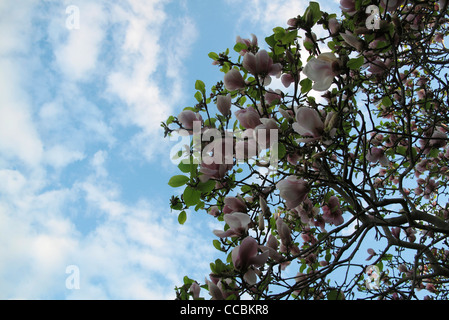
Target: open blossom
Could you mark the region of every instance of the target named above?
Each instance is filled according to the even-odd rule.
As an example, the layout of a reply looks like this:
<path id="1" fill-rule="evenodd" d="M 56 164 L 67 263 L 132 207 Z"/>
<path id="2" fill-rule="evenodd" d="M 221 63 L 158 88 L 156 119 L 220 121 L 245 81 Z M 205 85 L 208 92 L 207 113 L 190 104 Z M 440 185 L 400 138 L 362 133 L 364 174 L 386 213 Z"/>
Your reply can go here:
<path id="1" fill-rule="evenodd" d="M 331 196 L 329 200 L 327 205 L 322 206 L 323 214 L 323 218 L 325 222 L 330 223 L 331 223 L 337 226 L 342 224 L 344 221 L 342 214 L 343 213 L 340 208 L 340 203 L 338 198 L 334 196 Z"/>
<path id="2" fill-rule="evenodd" d="M 252 107 L 250 105 L 250 107 L 236 111 L 235 114 L 241 125 L 246 129 L 253 129 L 262 123 L 260 120 L 260 116 L 256 110 Z"/>
<path id="3" fill-rule="evenodd" d="M 268 251 L 265 251 L 260 254 L 258 254 L 259 245 L 255 239 L 249 236 L 242 240 L 240 245 L 234 248 L 231 255 L 233 263 L 235 269 L 239 271 L 245 272 L 243 279 L 250 284 L 254 284 L 257 282 L 257 278 L 252 266 L 256 267 L 260 267 L 264 265 L 267 260 L 269 256 Z"/>
<path id="4" fill-rule="evenodd" d="M 321 137 L 323 133 L 324 128 L 324 124 L 316 110 L 308 107 L 300 107 L 296 112 L 296 122 L 292 126 L 294 130 L 298 133 L 303 136 L 310 137 L 317 139 Z"/>
<path id="5" fill-rule="evenodd" d="M 270 147 L 277 142 L 278 138 L 277 130 L 278 132 L 278 126 L 275 120 L 271 118 L 269 119 L 265 118 L 261 118 L 260 121 L 262 122 L 260 125 L 256 126 L 253 132 L 253 136 L 255 141 L 257 141 L 258 145 L 261 149 L 266 149 Z"/>
<path id="6" fill-rule="evenodd" d="M 274 64 L 272 59 L 266 50 L 259 50 L 255 55 L 251 52 L 247 52 L 244 56 L 243 61 L 243 67 L 247 70 L 254 75 L 262 75 L 260 74 L 269 75 L 278 75 L 282 69 L 282 65 L 278 63 Z"/>
<path id="7" fill-rule="evenodd" d="M 237 36 L 236 41 L 238 43 L 242 43 L 246 45 L 248 49 L 255 47 L 257 47 L 258 43 L 258 41 L 257 37 L 253 34 L 252 33 L 252 38 L 251 40 L 247 39 L 243 39 L 239 36 Z M 241 50 L 240 53 L 240 55 L 244 56 L 248 51 L 249 50 Z"/>
<path id="8" fill-rule="evenodd" d="M 290 176 L 280 181 L 276 184 L 276 188 L 280 191 L 280 196 L 286 201 L 286 205 L 289 209 L 293 209 L 302 203 L 306 197 L 309 191 L 308 183 L 304 179 L 299 179 L 294 176 Z"/>
<path id="9" fill-rule="evenodd" d="M 228 91 L 232 91 L 242 89 L 246 86 L 245 82 L 241 74 L 237 69 L 233 68 L 226 73 L 224 77 L 224 84 L 226 88 Z"/>
<path id="10" fill-rule="evenodd" d="M 249 215 L 245 213 L 237 212 L 226 214 L 224 216 L 224 220 L 229 227 L 229 229 L 225 231 L 218 230 L 214 230 L 213 233 L 217 236 L 221 238 L 240 236 L 243 236 L 248 230 L 248 225 L 250 224 L 251 220 Z"/>
<path id="11" fill-rule="evenodd" d="M 193 129 L 194 120 L 195 121 L 202 121 L 202 119 L 201 115 L 190 110 L 184 110 L 178 115 L 178 119 L 181 123 L 184 128 L 189 130 Z"/>
<path id="12" fill-rule="evenodd" d="M 329 89 L 332 84 L 334 77 L 339 74 L 340 66 L 340 62 L 332 52 L 320 54 L 317 58 L 313 57 L 309 60 L 304 68 L 303 72 L 308 78 L 314 82 L 312 89 L 319 91 L 325 91 Z"/>

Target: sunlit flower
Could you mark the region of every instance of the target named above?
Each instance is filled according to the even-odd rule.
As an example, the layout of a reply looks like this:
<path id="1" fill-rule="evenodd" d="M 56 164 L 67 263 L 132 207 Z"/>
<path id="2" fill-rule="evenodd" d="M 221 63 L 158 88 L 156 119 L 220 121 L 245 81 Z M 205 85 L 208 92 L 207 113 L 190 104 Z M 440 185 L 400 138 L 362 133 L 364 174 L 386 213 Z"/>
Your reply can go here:
<path id="1" fill-rule="evenodd" d="M 249 215 L 245 213 L 237 212 L 226 214 L 224 216 L 224 220 L 229 227 L 226 231 L 214 230 L 213 233 L 217 236 L 221 238 L 240 236 L 243 236 L 248 230 L 248 226 L 251 221 L 251 219 Z"/>
<path id="2" fill-rule="evenodd" d="M 329 52 L 320 54 L 317 58 L 313 57 L 310 59 L 304 68 L 303 72 L 310 80 L 314 81 L 312 88 L 317 91 L 325 91 L 329 89 L 332 84 L 334 77 L 339 74 L 340 66 L 340 62 L 333 53 Z"/>

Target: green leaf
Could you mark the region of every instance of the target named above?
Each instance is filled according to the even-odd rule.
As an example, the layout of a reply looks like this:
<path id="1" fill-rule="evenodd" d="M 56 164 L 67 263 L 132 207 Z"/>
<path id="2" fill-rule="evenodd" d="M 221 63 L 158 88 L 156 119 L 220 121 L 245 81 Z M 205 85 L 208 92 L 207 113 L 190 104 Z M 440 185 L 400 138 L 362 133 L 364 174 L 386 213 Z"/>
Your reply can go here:
<path id="1" fill-rule="evenodd" d="M 358 58 L 354 58 L 349 60 L 347 64 L 348 67 L 352 70 L 356 70 L 360 69 L 364 62 L 364 58 L 365 57 L 361 56 Z"/>
<path id="2" fill-rule="evenodd" d="M 185 211 L 181 211 L 179 215 L 178 216 L 178 220 L 179 224 L 183 225 L 186 221 L 187 219 L 187 215 Z"/>
<path id="3" fill-rule="evenodd" d="M 208 55 L 210 58 L 216 61 L 217 60 L 219 60 L 219 56 L 218 54 L 214 52 L 210 52 Z"/>
<path id="4" fill-rule="evenodd" d="M 201 191 L 195 189 L 189 186 L 187 186 L 184 191 L 183 196 L 184 202 L 188 207 L 197 205 L 197 204 L 200 200 L 201 195 Z"/>
<path id="5" fill-rule="evenodd" d="M 316 2 L 310 2 L 310 6 L 306 9 L 303 17 L 304 21 L 309 27 L 313 27 L 318 21 L 321 17 L 322 15 L 319 4 Z"/>
<path id="6" fill-rule="evenodd" d="M 202 95 L 200 91 L 196 91 L 195 95 L 194 96 L 196 100 L 200 103 L 202 102 Z"/>
<path id="7" fill-rule="evenodd" d="M 330 300 L 343 300 L 343 295 L 340 290 L 333 289 L 327 293 L 327 299 Z"/>
<path id="8" fill-rule="evenodd" d="M 189 177 L 182 175 L 178 175 L 171 177 L 168 183 L 168 185 L 175 188 L 178 187 L 185 185 L 190 179 Z"/>
<path id="9" fill-rule="evenodd" d="M 201 93 L 205 94 L 206 90 L 205 92 L 205 85 L 203 81 L 199 80 L 198 79 L 195 83 L 195 89 L 201 92 Z"/>
<path id="10" fill-rule="evenodd" d="M 247 50 L 248 48 L 246 44 L 239 42 L 234 46 L 234 50 L 239 53 L 243 50 Z"/>
<path id="11" fill-rule="evenodd" d="M 200 182 L 197 187 L 197 189 L 204 193 L 208 193 L 214 190 L 215 189 L 216 181 L 211 179 L 206 182 Z"/>
<path id="12" fill-rule="evenodd" d="M 214 241 L 213 239 L 213 245 L 217 250 L 222 251 L 221 244 L 221 242 L 220 241 L 215 239 Z"/>
<path id="13" fill-rule="evenodd" d="M 303 79 L 300 83 L 301 87 L 301 91 L 303 94 L 309 92 L 312 88 L 312 84 L 313 86 L 312 80 L 311 80 L 307 78 L 305 79 Z"/>

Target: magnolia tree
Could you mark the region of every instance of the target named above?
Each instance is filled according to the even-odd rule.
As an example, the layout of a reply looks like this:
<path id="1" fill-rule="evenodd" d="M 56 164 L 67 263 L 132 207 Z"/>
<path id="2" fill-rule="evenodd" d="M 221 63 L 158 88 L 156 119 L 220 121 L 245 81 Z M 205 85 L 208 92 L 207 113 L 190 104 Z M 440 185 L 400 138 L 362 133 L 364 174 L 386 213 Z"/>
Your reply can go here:
<path id="1" fill-rule="evenodd" d="M 449 107 L 448 50 L 443 44 L 448 32 L 448 3 L 444 0 L 340 0 L 340 15 L 322 12 L 318 3 L 312 1 L 303 14 L 289 20 L 286 28 L 276 27 L 263 44 L 254 34 L 250 39 L 237 38 L 234 58 L 228 49 L 222 54 L 210 53 L 210 57 L 223 73 L 223 78 L 208 91 L 202 81 L 195 82 L 197 105 L 185 109 L 162 124 L 166 135 L 182 137 L 180 146 L 174 154 L 181 172 L 170 179 L 169 186 L 182 188 L 182 195 L 171 197 L 171 209 L 179 211 L 178 221 L 183 224 L 191 210 L 207 213 L 219 221 L 224 229 L 214 231 L 213 245 L 224 256 L 211 263 L 211 273 L 198 281 L 186 277 L 176 290 L 178 299 L 354 299 L 447 299 L 449 294 L 449 211 L 447 183 L 449 179 Z"/>

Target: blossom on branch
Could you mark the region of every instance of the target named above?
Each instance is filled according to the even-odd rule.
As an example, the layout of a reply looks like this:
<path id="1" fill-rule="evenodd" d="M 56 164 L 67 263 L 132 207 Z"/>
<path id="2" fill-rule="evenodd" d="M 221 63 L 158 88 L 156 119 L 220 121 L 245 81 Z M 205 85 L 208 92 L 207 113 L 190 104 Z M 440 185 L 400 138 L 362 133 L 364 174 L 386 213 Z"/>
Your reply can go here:
<path id="1" fill-rule="evenodd" d="M 280 196 L 286 201 L 286 205 L 288 209 L 293 209 L 302 203 L 305 199 L 309 191 L 309 187 L 307 182 L 294 176 L 290 176 L 280 181 L 276 184 L 276 188 L 280 191 Z"/>
<path id="2" fill-rule="evenodd" d="M 312 89 L 319 91 L 325 91 L 329 89 L 332 84 L 334 77 L 340 73 L 340 60 L 336 57 L 334 53 L 330 52 L 320 54 L 317 58 L 313 57 L 310 59 L 304 68 L 303 72 L 308 78 L 314 82 Z"/>
<path id="3" fill-rule="evenodd" d="M 226 223 L 229 227 L 229 229 L 225 231 L 215 230 L 213 232 L 215 235 L 221 238 L 240 236 L 243 236 L 248 230 L 248 226 L 251 221 L 251 219 L 249 215 L 245 213 L 237 212 L 232 212 L 234 213 L 225 214 L 224 219 Z"/>

